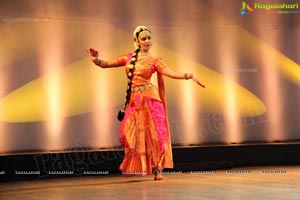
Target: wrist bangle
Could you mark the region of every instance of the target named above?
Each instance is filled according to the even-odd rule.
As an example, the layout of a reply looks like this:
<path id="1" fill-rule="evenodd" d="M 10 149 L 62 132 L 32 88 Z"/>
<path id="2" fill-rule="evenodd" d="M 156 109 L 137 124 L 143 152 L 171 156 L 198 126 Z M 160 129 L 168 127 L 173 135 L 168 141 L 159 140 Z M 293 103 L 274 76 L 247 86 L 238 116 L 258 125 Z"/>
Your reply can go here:
<path id="1" fill-rule="evenodd" d="M 96 59 L 94 63 L 95 63 L 95 64 L 100 66 L 100 65 L 102 61 L 100 59 Z"/>
<path id="2" fill-rule="evenodd" d="M 188 80 L 188 74 L 186 72 L 184 75 L 184 79 L 187 80 Z"/>

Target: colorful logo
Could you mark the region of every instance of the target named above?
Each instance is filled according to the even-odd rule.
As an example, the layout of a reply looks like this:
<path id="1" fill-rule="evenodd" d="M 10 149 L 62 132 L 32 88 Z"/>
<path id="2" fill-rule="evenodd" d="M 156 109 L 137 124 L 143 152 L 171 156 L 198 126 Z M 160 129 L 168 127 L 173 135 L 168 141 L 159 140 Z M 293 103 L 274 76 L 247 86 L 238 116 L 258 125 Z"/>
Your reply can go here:
<path id="1" fill-rule="evenodd" d="M 250 12 L 253 12 L 254 10 L 255 9 L 251 8 L 249 4 L 248 4 L 244 1 L 242 1 L 241 13 L 240 13 L 242 16 Z"/>

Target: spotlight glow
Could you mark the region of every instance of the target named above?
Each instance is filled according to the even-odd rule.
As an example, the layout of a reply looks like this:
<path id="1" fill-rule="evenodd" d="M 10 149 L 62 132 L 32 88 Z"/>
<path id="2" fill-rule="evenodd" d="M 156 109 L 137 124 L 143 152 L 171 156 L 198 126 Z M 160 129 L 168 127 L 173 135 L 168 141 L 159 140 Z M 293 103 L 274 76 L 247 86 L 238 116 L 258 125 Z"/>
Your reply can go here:
<path id="1" fill-rule="evenodd" d="M 286 122 L 282 116 L 283 112 L 282 101 L 283 97 L 282 96 L 281 77 L 284 76 L 295 83 L 296 80 L 299 86 L 300 80 L 300 68 L 295 65 L 291 60 L 284 55 L 277 51 L 276 49 L 282 49 L 282 38 L 284 38 L 283 31 L 275 31 L 269 28 L 257 28 L 255 32 L 257 36 L 256 37 L 245 34 L 249 39 L 249 42 L 254 41 L 257 43 L 256 52 L 260 56 L 256 58 L 260 64 L 261 71 L 263 79 L 260 83 L 262 85 L 261 89 L 263 92 L 263 98 L 267 105 L 266 120 L 267 122 L 265 127 L 265 139 L 270 142 L 276 140 L 280 141 L 285 139 L 284 136 L 287 133 L 284 133 L 285 128 L 284 127 Z M 283 24 L 282 17 L 279 15 L 274 15 L 269 21 L 275 24 Z M 271 47 L 265 42 L 259 40 L 258 38 L 262 38 L 272 44 L 275 48 Z M 257 16 L 255 22 L 258 24 L 259 20 Z M 279 26 L 279 30 L 284 28 Z M 254 47 L 251 47 L 251 50 L 254 50 Z M 271 33 L 273 34 L 266 34 Z"/>
<path id="2" fill-rule="evenodd" d="M 201 123 L 198 116 L 199 110 L 199 104 L 201 104 L 197 99 L 196 93 L 202 91 L 199 91 L 203 88 L 195 88 L 193 84 L 195 84 L 191 79 L 189 82 L 183 81 L 177 84 L 180 84 L 180 91 L 179 95 L 181 96 L 181 101 L 179 105 L 180 106 L 181 116 L 183 116 L 184 117 L 183 122 L 183 127 L 184 133 L 182 133 L 183 137 L 183 142 L 184 140 L 186 144 L 195 144 L 195 142 L 199 139 L 197 134 Z M 194 70 L 193 66 L 189 66 L 189 68 L 184 70 L 186 70 L 189 72 L 193 72 Z M 186 64 L 182 61 L 178 63 L 178 66 L 183 66 Z M 183 72 L 183 69 L 179 70 Z"/>
<path id="3" fill-rule="evenodd" d="M 62 101 L 61 78 L 60 73 L 57 73 L 62 65 L 64 52 L 63 51 L 62 43 L 64 39 L 63 34 L 64 34 L 62 25 L 58 23 L 54 30 L 50 27 L 43 27 L 40 31 L 42 38 L 45 33 L 52 35 L 48 39 L 43 42 L 39 44 L 39 49 L 40 55 L 39 59 L 40 69 L 43 74 L 47 74 L 47 78 L 42 79 L 45 90 L 46 104 L 45 108 L 45 113 L 48 119 L 45 123 L 49 138 L 49 148 L 55 149 L 60 146 L 59 142 L 63 142 L 59 138 L 62 132 L 63 122 L 63 118 L 65 114 L 64 109 L 62 105 Z"/>
<path id="4" fill-rule="evenodd" d="M 110 104 L 110 95 L 108 95 L 110 92 L 110 85 L 114 83 L 112 83 L 114 78 L 108 75 L 108 70 L 104 70 L 99 68 L 98 69 L 95 73 L 91 74 L 92 79 L 93 91 L 94 89 L 93 94 L 95 94 L 92 101 L 93 103 L 93 107 L 96 108 L 96 112 L 94 112 L 93 117 L 93 122 L 94 130 L 96 134 L 96 141 L 94 142 L 98 146 L 103 147 L 107 147 L 111 145 L 111 140 L 110 142 L 111 134 L 110 130 L 111 128 L 111 121 L 107 114 L 108 106 L 106 106 Z M 92 67 L 97 68 L 97 65 Z"/>
<path id="5" fill-rule="evenodd" d="M 224 87 L 225 91 L 224 92 L 224 110 L 225 130 L 226 136 L 222 139 L 228 143 L 237 143 L 241 142 L 241 136 L 240 115 L 238 109 L 237 102 L 237 98 L 238 92 L 232 83 L 238 81 L 238 73 L 226 73 L 227 78 L 224 82 Z M 229 69 L 236 68 L 238 65 L 237 45 L 236 41 L 237 33 L 236 29 L 232 29 L 228 30 L 224 27 L 222 28 L 226 30 L 219 31 L 223 33 L 223 37 L 218 38 L 219 50 L 217 54 L 219 65 L 224 69 Z"/>
<path id="6" fill-rule="evenodd" d="M 267 106 L 268 104 L 267 118 L 268 124 L 267 128 L 268 138 L 272 138 L 272 140 L 280 140 L 284 139 L 284 129 L 283 127 L 285 122 L 282 116 L 282 99 L 281 101 L 282 96 L 281 92 L 282 90 L 280 82 L 280 75 L 278 69 L 273 67 L 277 63 L 275 62 L 276 58 L 271 56 L 276 56 L 273 54 L 269 54 L 262 49 L 261 52 L 263 56 L 262 64 L 263 66 L 264 80 L 263 85 L 264 85 L 263 89 L 265 96 L 264 96 Z"/>

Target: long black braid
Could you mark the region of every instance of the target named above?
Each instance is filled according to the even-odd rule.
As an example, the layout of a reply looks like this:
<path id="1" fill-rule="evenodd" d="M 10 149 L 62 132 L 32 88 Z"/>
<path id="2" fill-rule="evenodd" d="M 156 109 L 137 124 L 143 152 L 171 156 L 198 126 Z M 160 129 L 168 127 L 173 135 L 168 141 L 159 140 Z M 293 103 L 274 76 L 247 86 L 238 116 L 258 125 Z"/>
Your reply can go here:
<path id="1" fill-rule="evenodd" d="M 119 112 L 117 117 L 119 121 L 122 121 L 124 118 L 125 114 L 125 110 L 130 100 L 131 92 L 131 88 L 132 84 L 133 74 L 135 69 L 135 65 L 137 60 L 138 54 L 140 50 L 141 49 L 137 48 L 132 55 L 131 61 L 129 67 L 129 71 L 127 77 L 128 75 L 128 84 L 126 94 L 126 101 L 123 107 Z"/>

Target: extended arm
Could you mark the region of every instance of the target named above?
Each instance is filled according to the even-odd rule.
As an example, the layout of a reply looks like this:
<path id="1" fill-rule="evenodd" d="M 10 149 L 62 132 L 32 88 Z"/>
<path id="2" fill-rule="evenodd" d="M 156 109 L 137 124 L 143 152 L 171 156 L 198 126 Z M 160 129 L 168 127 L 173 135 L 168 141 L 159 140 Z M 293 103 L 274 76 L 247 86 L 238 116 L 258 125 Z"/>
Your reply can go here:
<path id="1" fill-rule="evenodd" d="M 108 61 L 105 61 L 97 58 L 97 59 L 93 61 L 95 64 L 102 68 L 110 68 L 123 66 L 119 64 L 117 59 Z"/>
<path id="2" fill-rule="evenodd" d="M 176 79 L 183 79 L 187 80 L 189 79 L 193 79 L 193 81 L 202 87 L 205 88 L 205 85 L 201 83 L 199 79 L 196 74 L 190 73 L 185 73 L 173 71 L 171 68 L 167 67 L 166 67 L 162 70 L 162 74 L 171 78 Z"/>
<path id="3" fill-rule="evenodd" d="M 98 58 L 98 51 L 92 49 L 91 51 L 91 49 L 87 49 L 87 53 L 92 61 L 94 62 L 94 64 L 102 68 L 108 68 L 119 67 L 123 65 L 120 65 L 117 59 L 112 60 L 108 61 L 105 61 Z"/>

